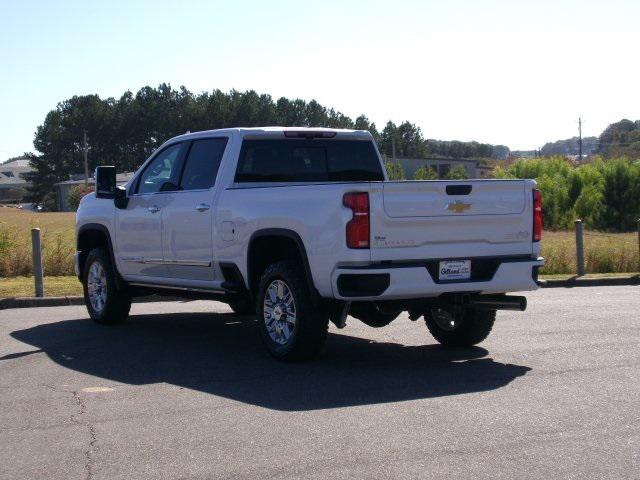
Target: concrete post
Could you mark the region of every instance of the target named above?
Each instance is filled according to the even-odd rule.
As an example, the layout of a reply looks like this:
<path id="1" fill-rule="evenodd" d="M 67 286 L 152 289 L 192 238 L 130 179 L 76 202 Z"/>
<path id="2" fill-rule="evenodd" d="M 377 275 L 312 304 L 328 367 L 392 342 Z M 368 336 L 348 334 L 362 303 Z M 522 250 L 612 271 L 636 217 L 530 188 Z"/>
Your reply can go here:
<path id="1" fill-rule="evenodd" d="M 576 251 L 577 257 L 577 273 L 579 277 L 585 275 L 584 252 L 584 243 L 583 238 L 584 234 L 583 229 L 583 222 L 578 218 L 575 222 Z"/>
<path id="2" fill-rule="evenodd" d="M 33 266 L 35 285 L 35 297 L 44 297 L 43 274 L 41 244 L 41 232 L 39 228 L 34 228 L 31 230 Z"/>

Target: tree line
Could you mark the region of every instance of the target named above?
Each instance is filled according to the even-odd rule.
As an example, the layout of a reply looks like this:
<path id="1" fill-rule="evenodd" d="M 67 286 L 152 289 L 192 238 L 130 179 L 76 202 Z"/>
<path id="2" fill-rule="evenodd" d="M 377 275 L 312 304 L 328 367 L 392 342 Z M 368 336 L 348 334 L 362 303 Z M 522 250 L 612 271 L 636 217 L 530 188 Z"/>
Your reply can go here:
<path id="1" fill-rule="evenodd" d="M 225 92 L 218 90 L 196 94 L 183 87 L 176 90 L 166 83 L 154 88 L 147 86 L 134 93 L 127 91 L 119 98 L 101 98 L 97 95 L 75 96 L 60 103 L 46 115 L 43 123 L 36 130 L 34 144 L 37 153 L 28 155 L 34 168 L 31 178 L 31 201 L 41 202 L 48 193 L 51 197 L 53 184 L 83 172 L 83 136 L 86 131 L 89 146 L 88 155 L 90 172 L 99 164 L 115 165 L 119 172 L 136 170 L 151 153 L 167 139 L 186 132 L 238 126 L 248 127 L 271 125 L 346 128 L 367 130 L 372 133 L 383 155 L 390 158 L 394 149 L 398 157 L 501 158 L 508 156 L 509 148 L 473 142 L 444 141 L 425 139 L 420 128 L 408 121 L 397 124 L 390 121 L 380 130 L 364 115 L 358 116 L 355 120 L 332 108 L 326 107 L 314 100 L 288 99 L 283 97 L 276 100 L 266 94 L 259 94 L 253 90 Z"/>
<path id="2" fill-rule="evenodd" d="M 640 158 L 640 120 L 632 121 L 627 119 L 623 119 L 619 121 L 611 124 L 597 137 L 582 137 L 582 153 L 585 155 L 599 155 L 605 158 L 617 158 L 621 157 L 636 158 Z M 548 142 L 540 149 L 539 154 L 542 156 L 565 155 L 579 155 L 579 137 L 571 137 L 573 138 L 552 142 Z"/>
<path id="3" fill-rule="evenodd" d="M 540 150 L 540 155 L 543 156 L 568 155 L 578 155 L 580 151 L 579 144 L 579 139 L 577 136 L 569 139 L 555 141 L 546 143 Z M 594 136 L 592 137 L 584 137 L 582 140 L 582 155 L 592 155 L 598 153 L 599 143 L 599 138 Z"/>
<path id="4" fill-rule="evenodd" d="M 555 230 L 572 228 L 574 219 L 581 218 L 589 229 L 624 232 L 636 229 L 636 222 L 640 215 L 640 161 L 634 161 L 624 158 L 605 160 L 599 157 L 588 163 L 575 165 L 562 157 L 555 157 L 527 160 L 520 160 L 506 168 L 497 168 L 494 172 L 495 178 L 535 178 L 543 195 L 543 211 L 545 227 Z"/>
<path id="5" fill-rule="evenodd" d="M 617 157 L 640 158 L 640 120 L 633 121 L 624 119 L 608 126 L 599 137 L 598 142 L 598 152 L 602 155 L 610 158 Z"/>

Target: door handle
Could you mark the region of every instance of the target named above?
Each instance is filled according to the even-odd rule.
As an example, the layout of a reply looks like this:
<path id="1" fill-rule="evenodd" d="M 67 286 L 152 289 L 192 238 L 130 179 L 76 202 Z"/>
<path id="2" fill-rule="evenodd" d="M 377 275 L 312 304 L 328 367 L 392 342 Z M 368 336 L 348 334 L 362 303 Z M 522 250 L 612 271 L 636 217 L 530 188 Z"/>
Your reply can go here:
<path id="1" fill-rule="evenodd" d="M 149 212 L 154 214 L 160 211 L 160 208 L 158 206 L 154 205 L 147 208 L 147 209 Z"/>
<path id="2" fill-rule="evenodd" d="M 210 205 L 203 203 L 199 203 L 195 208 L 197 211 L 202 212 L 206 211 L 210 209 Z"/>

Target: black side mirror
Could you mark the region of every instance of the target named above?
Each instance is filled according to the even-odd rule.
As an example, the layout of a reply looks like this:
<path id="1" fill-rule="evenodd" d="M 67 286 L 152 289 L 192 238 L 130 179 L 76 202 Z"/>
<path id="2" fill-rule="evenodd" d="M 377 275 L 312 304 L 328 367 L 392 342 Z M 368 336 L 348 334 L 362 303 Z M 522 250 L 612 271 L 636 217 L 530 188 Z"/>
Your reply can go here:
<path id="1" fill-rule="evenodd" d="M 115 190 L 114 199 L 114 205 L 119 209 L 126 209 L 128 205 L 129 197 L 128 199 L 126 188 L 123 186 L 117 186 Z"/>
<path id="2" fill-rule="evenodd" d="M 114 166 L 98 166 L 95 171 L 96 198 L 114 198 L 116 189 L 116 171 Z"/>

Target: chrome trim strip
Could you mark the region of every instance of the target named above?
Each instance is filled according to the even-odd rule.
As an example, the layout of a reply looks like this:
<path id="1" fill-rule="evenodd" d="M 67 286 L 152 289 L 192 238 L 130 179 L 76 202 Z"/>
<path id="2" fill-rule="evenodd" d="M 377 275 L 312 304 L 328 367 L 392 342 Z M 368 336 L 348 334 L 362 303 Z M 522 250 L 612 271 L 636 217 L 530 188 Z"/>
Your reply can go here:
<path id="1" fill-rule="evenodd" d="M 165 260 L 163 264 L 170 265 L 189 266 L 206 267 L 210 267 L 212 262 L 208 261 L 186 260 Z"/>
<path id="2" fill-rule="evenodd" d="M 137 261 L 137 263 L 148 264 L 158 265 L 162 265 L 164 264 L 164 260 L 160 259 L 146 259 L 142 258 L 141 260 Z"/>
<path id="3" fill-rule="evenodd" d="M 121 257 L 120 259 L 123 261 L 127 262 L 142 263 L 143 260 L 142 257 Z"/>
<path id="4" fill-rule="evenodd" d="M 181 260 L 175 260 L 153 259 L 145 259 L 141 257 L 121 257 L 121 260 L 129 262 L 145 264 L 162 265 L 190 266 L 201 267 L 211 267 L 211 261 Z"/>

